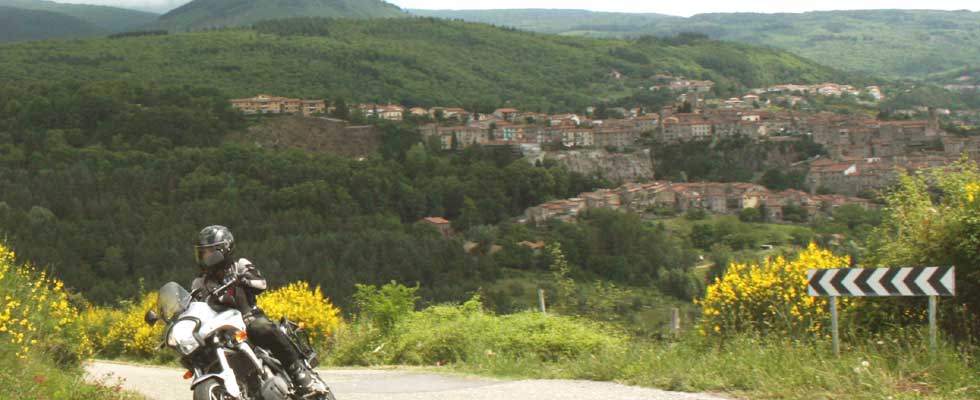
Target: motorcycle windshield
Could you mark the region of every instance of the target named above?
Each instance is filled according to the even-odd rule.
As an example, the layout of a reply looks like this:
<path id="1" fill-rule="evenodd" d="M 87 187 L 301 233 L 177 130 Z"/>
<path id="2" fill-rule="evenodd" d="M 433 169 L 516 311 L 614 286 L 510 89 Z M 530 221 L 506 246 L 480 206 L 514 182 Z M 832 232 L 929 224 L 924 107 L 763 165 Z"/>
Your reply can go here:
<path id="1" fill-rule="evenodd" d="M 185 310 L 191 299 L 191 295 L 180 285 L 174 282 L 169 282 L 160 288 L 158 295 L 158 311 L 160 318 L 169 323 L 177 316 Z"/>

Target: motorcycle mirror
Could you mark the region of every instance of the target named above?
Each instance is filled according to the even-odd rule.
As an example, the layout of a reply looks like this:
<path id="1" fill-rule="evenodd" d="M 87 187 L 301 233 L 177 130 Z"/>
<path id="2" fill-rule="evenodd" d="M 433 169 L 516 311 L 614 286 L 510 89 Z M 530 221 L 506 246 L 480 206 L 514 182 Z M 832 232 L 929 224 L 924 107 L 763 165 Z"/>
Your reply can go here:
<path id="1" fill-rule="evenodd" d="M 150 326 L 153 326 L 159 319 L 159 318 L 153 310 L 148 310 L 144 317 L 144 321 Z"/>

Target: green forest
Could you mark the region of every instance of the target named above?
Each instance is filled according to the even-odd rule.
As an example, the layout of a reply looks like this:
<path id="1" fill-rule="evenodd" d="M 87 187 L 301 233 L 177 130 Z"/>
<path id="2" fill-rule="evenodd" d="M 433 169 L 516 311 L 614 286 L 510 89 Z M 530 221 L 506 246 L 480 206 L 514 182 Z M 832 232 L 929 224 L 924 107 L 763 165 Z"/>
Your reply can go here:
<path id="1" fill-rule="evenodd" d="M 626 39 L 570 38 L 514 31 L 478 24 L 419 18 L 384 20 L 337 20 L 312 18 L 263 22 L 253 28 L 179 34 L 0 45 L 0 80 L 27 85 L 50 81 L 54 76 L 59 80 L 97 81 L 115 79 L 158 85 L 187 85 L 217 88 L 232 98 L 264 93 L 305 98 L 343 99 L 363 102 L 398 103 L 408 106 L 461 106 L 469 110 L 487 112 L 504 105 L 546 112 L 577 111 L 601 101 L 633 96 L 639 87 L 649 87 L 652 74 L 665 73 L 717 81 L 716 90 L 723 95 L 740 94 L 744 88 L 788 81 L 801 82 L 835 81 L 867 84 L 868 79 L 828 68 L 779 50 L 707 40 L 699 37 Z M 626 75 L 621 81 L 609 77 L 613 69 Z"/>
<path id="2" fill-rule="evenodd" d="M 147 26 L 150 29 L 167 29 L 171 31 L 185 31 L 228 26 L 246 26 L 264 20 L 294 17 L 370 18 L 392 18 L 408 16 L 400 8 L 380 0 L 198 0 L 187 3 L 168 12 Z"/>

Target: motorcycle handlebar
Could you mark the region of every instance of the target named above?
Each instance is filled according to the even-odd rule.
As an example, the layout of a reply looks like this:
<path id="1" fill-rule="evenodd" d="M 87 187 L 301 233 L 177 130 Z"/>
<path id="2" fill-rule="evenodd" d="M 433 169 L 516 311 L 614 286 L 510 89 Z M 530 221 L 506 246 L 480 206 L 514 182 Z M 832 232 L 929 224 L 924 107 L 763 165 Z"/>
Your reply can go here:
<path id="1" fill-rule="evenodd" d="M 193 297 L 202 301 L 209 301 L 210 297 L 214 296 L 235 284 L 238 282 L 239 278 L 240 277 L 236 276 L 225 284 L 211 291 L 207 291 L 206 295 L 202 296 L 198 293 L 205 290 L 199 289 L 194 292 L 199 294 L 197 295 L 193 295 Z"/>

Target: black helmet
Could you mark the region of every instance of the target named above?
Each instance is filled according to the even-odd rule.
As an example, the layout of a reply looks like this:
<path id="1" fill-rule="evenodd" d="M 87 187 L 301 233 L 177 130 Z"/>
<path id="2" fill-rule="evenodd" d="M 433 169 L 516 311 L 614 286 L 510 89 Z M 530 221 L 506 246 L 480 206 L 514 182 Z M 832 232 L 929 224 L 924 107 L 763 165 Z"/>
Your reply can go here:
<path id="1" fill-rule="evenodd" d="M 231 260 L 231 256 L 234 249 L 234 238 L 229 229 L 223 226 L 217 225 L 214 225 L 203 228 L 199 233 L 195 247 L 195 254 L 199 267 L 213 271 L 225 265 Z"/>

